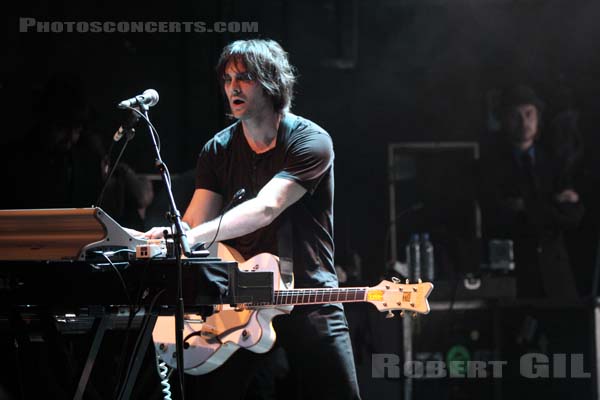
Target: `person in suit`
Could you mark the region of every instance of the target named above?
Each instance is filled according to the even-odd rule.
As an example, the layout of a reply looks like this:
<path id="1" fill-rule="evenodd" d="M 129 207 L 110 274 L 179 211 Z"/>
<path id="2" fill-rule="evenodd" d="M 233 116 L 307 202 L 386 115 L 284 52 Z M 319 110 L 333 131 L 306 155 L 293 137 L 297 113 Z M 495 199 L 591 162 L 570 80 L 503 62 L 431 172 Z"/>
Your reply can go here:
<path id="1" fill-rule="evenodd" d="M 504 90 L 500 99 L 499 110 L 501 129 L 497 142 L 491 144 L 488 152 L 482 151 L 480 185 L 480 199 L 484 237 L 488 239 L 500 238 L 513 240 L 517 283 L 518 297 L 557 297 L 574 299 L 578 296 L 563 236 L 565 230 L 577 226 L 583 217 L 584 211 L 577 192 L 563 177 L 562 164 L 540 142 L 544 103 L 530 86 L 518 85 Z"/>

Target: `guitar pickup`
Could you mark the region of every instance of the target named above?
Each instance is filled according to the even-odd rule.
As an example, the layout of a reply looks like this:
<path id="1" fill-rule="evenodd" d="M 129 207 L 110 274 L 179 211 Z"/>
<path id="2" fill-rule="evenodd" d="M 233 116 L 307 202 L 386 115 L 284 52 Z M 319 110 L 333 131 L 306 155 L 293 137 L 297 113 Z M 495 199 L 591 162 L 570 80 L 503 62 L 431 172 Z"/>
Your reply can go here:
<path id="1" fill-rule="evenodd" d="M 230 295 L 229 304 L 235 306 L 245 303 L 254 303 L 263 302 L 272 303 L 274 298 L 273 287 L 274 279 L 273 272 L 267 271 L 262 272 L 260 271 L 245 272 L 240 270 L 236 265 L 231 265 L 229 271 L 230 283 L 229 281 Z"/>

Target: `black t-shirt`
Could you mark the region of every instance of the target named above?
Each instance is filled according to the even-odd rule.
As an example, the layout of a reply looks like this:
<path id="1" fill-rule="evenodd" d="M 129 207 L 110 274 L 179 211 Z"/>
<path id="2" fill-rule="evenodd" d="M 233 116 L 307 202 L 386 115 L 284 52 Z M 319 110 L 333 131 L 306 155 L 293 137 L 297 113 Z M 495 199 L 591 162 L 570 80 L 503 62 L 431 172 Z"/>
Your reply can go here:
<path id="1" fill-rule="evenodd" d="M 221 195 L 226 205 L 239 189 L 244 188 L 246 192 L 245 200 L 255 197 L 263 186 L 274 177 L 290 179 L 304 187 L 308 191 L 301 199 L 287 209 L 271 224 L 252 233 L 225 242 L 240 252 L 246 259 L 263 252 L 278 254 L 279 228 L 284 218 L 289 218 L 293 239 L 293 262 L 296 287 L 337 287 L 337 278 L 334 267 L 333 220 L 333 198 L 334 188 L 333 165 L 334 155 L 332 142 L 328 133 L 316 124 L 304 118 L 288 114 L 291 122 L 291 129 L 285 130 L 282 122 L 279 128 L 276 146 L 265 153 L 257 154 L 250 148 L 243 133 L 241 124 L 237 122 L 215 135 L 204 147 L 199 156 L 197 167 L 196 189 L 206 189 Z"/>

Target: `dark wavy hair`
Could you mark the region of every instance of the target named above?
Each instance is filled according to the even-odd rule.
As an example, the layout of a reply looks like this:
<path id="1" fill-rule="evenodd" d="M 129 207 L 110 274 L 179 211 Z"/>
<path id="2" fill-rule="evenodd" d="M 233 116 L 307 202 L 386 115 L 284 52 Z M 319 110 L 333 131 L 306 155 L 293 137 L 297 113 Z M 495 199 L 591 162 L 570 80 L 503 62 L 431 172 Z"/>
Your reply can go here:
<path id="1" fill-rule="evenodd" d="M 216 69 L 222 88 L 225 69 L 228 63 L 233 60 L 235 64 L 242 63 L 250 74 L 262 87 L 266 94 L 271 99 L 275 112 L 284 113 L 290 111 L 293 98 L 293 88 L 297 78 L 295 68 L 289 63 L 288 55 L 278 43 L 273 40 L 263 39 L 253 39 L 251 40 L 239 40 L 231 43 L 224 48 L 220 56 Z"/>

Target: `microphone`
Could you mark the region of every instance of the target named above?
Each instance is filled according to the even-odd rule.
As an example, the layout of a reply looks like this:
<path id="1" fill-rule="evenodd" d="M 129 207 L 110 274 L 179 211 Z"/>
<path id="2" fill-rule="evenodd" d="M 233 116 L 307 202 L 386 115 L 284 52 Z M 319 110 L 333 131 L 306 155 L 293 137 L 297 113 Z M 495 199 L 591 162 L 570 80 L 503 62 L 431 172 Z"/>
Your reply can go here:
<path id="1" fill-rule="evenodd" d="M 230 204 L 235 201 L 239 201 L 240 200 L 245 196 L 246 192 L 245 188 L 241 188 L 235 193 L 230 203 Z M 227 208 L 226 206 L 226 211 L 229 206 L 230 206 L 229 204 Z"/>
<path id="2" fill-rule="evenodd" d="M 120 141 L 122 137 L 130 132 L 135 133 L 134 127 L 139 120 L 140 116 L 135 112 L 131 112 L 125 122 L 118 129 L 113 136 L 113 141 L 116 142 Z"/>
<path id="3" fill-rule="evenodd" d="M 146 89 L 142 94 L 123 101 L 119 103 L 117 107 L 124 109 L 129 107 L 140 106 L 151 107 L 157 104 L 159 100 L 159 96 L 157 91 L 153 89 Z"/>

